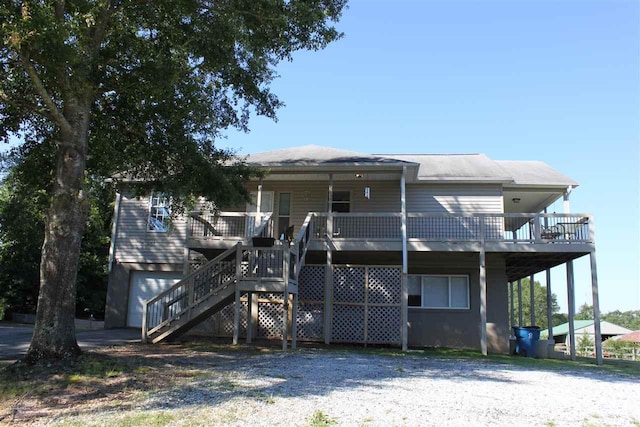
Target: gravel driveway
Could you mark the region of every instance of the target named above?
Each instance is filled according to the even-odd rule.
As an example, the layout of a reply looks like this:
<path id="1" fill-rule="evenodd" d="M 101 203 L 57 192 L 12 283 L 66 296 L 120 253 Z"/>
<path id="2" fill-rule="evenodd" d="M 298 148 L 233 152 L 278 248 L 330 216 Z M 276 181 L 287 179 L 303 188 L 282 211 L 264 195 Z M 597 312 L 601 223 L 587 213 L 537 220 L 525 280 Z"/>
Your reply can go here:
<path id="1" fill-rule="evenodd" d="M 145 419 L 162 420 L 164 413 L 168 418 L 167 424 L 206 425 L 296 426 L 309 424 L 314 414 L 325 420 L 348 426 L 507 426 L 522 425 L 559 426 L 640 425 L 640 375 L 633 377 L 600 372 L 596 369 L 567 369 L 524 367 L 483 359 L 457 359 L 426 357 L 420 352 L 394 356 L 362 352 L 305 349 L 297 352 L 244 355 L 232 354 L 169 360 L 167 366 L 187 365 L 196 372 L 184 385 L 145 396 L 126 413 L 115 409 L 57 420 L 107 425 L 131 423 L 131 411 Z"/>

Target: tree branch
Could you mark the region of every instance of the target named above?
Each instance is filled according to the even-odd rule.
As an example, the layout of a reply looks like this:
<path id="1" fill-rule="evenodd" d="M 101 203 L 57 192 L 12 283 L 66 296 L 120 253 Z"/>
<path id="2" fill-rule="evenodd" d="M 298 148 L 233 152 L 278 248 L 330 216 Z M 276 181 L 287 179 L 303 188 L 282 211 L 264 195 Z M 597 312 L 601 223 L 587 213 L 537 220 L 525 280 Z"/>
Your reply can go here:
<path id="1" fill-rule="evenodd" d="M 71 133 L 72 127 L 55 104 L 37 73 L 35 69 L 26 55 L 22 54 L 21 57 L 22 63 L 32 82 L 36 90 L 37 94 L 41 97 L 51 116 L 54 122 L 58 124 L 63 131 Z"/>

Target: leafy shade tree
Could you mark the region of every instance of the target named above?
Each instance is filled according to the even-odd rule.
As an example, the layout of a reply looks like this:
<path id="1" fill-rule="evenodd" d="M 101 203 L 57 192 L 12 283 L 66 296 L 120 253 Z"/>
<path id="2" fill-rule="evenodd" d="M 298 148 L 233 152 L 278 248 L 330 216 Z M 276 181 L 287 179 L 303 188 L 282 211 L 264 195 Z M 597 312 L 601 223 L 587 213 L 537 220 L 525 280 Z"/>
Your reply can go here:
<path id="1" fill-rule="evenodd" d="M 583 303 L 579 308 L 575 315 L 574 319 L 577 320 L 592 320 L 594 319 L 594 315 L 593 306 L 586 303 Z"/>
<path id="2" fill-rule="evenodd" d="M 33 171 L 51 171 L 53 162 L 50 148 L 45 144 L 38 145 L 25 145 L 12 151 L 6 160 L 4 168 L 5 174 L 0 186 L 0 287 L 3 291 L 5 312 L 35 312 L 39 286 L 39 264 L 44 235 L 44 213 L 49 203 L 47 189 L 50 185 L 50 173 L 33 173 Z M 90 202 L 89 218 L 81 250 L 77 284 L 76 315 L 82 316 L 86 310 L 95 315 L 103 316 L 107 282 L 107 267 L 110 223 L 113 210 L 113 189 L 100 180 L 88 177 L 86 185 Z"/>
<path id="3" fill-rule="evenodd" d="M 616 311 L 609 312 L 601 316 L 602 319 L 607 321 L 629 329 L 635 331 L 640 329 L 640 310 L 631 310 L 622 312 L 618 310 L 614 310 Z"/>
<path id="4" fill-rule="evenodd" d="M 534 281 L 534 310 L 536 325 L 543 329 L 548 328 L 547 313 L 547 297 L 546 286 L 541 285 L 539 281 Z M 530 325 L 531 314 L 530 305 L 530 280 L 526 278 L 521 281 L 522 289 L 522 315 L 524 324 L 519 326 Z M 517 282 L 514 286 L 514 317 L 516 324 L 518 323 L 519 305 Z M 551 304 L 552 312 L 555 318 L 559 312 L 560 308 L 557 302 L 557 296 L 552 293 Z M 511 297 L 510 290 L 509 291 L 509 299 Z M 511 310 L 509 304 L 509 311 Z"/>
<path id="5" fill-rule="evenodd" d="M 319 50 L 341 36 L 333 25 L 340 17 L 347 0 L 165 0 L 143 1 L 124 0 L 30 1 L 6 0 L 0 6 L 0 140 L 22 131 L 27 140 L 35 144 L 50 140 L 55 160 L 40 265 L 40 288 L 35 328 L 27 360 L 68 357 L 78 354 L 73 318 L 75 310 L 76 279 L 82 235 L 90 212 L 85 183 L 87 171 L 100 177 L 122 170 L 133 180 L 155 181 L 155 189 L 172 192 L 175 200 L 201 195 L 221 207 L 247 199 L 243 184 L 254 172 L 230 152 L 216 147 L 213 141 L 223 129 L 230 127 L 247 130 L 250 111 L 272 118 L 283 103 L 269 90 L 278 62 L 291 59 L 292 52 L 302 49 Z"/>

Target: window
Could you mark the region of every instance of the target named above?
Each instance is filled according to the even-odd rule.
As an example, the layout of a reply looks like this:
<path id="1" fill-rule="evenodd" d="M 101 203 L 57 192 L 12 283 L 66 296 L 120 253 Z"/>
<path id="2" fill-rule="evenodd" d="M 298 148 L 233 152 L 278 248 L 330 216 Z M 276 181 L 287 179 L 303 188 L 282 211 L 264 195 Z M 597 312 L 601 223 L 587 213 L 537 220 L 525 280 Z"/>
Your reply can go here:
<path id="1" fill-rule="evenodd" d="M 427 275 L 423 276 L 413 275 L 408 277 L 408 304 L 410 307 L 433 308 L 464 309 L 470 308 L 469 297 L 469 280 L 468 276 L 454 275 Z"/>
<path id="2" fill-rule="evenodd" d="M 350 212 L 350 191 L 334 191 L 332 195 L 332 199 L 331 212 L 346 213 Z"/>
<path id="3" fill-rule="evenodd" d="M 289 226 L 290 224 L 291 198 L 291 193 L 287 192 L 279 193 L 278 208 L 278 225 L 277 232 L 281 239 L 285 238 L 284 234 Z"/>
<path id="4" fill-rule="evenodd" d="M 152 192 L 151 197 L 148 225 L 147 231 L 164 232 L 168 231 L 170 223 L 170 198 L 165 193 L 157 192 L 156 193 Z"/>

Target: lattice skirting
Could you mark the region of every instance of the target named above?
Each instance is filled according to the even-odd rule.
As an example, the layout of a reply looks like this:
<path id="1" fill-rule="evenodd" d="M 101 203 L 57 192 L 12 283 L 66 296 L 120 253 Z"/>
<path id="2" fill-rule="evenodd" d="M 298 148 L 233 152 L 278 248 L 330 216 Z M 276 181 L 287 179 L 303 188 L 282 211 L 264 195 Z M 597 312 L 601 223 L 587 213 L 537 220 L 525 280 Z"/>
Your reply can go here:
<path id="1" fill-rule="evenodd" d="M 381 343 L 398 344 L 401 340 L 401 268 L 394 266 L 345 266 L 335 265 L 333 271 L 333 286 L 331 322 L 331 342 Z M 296 318 L 297 338 L 301 340 L 316 341 L 324 341 L 324 292 L 326 267 L 322 265 L 306 265 L 301 272 L 298 285 L 299 293 L 298 313 Z M 258 321 L 256 327 L 256 337 L 267 338 L 282 338 L 283 307 L 282 302 L 283 294 L 258 294 Z M 218 329 L 221 336 L 232 336 L 233 329 L 234 304 L 230 304 L 219 313 L 220 325 Z M 246 338 L 247 316 L 247 295 L 244 294 L 241 311 L 241 336 Z"/>

